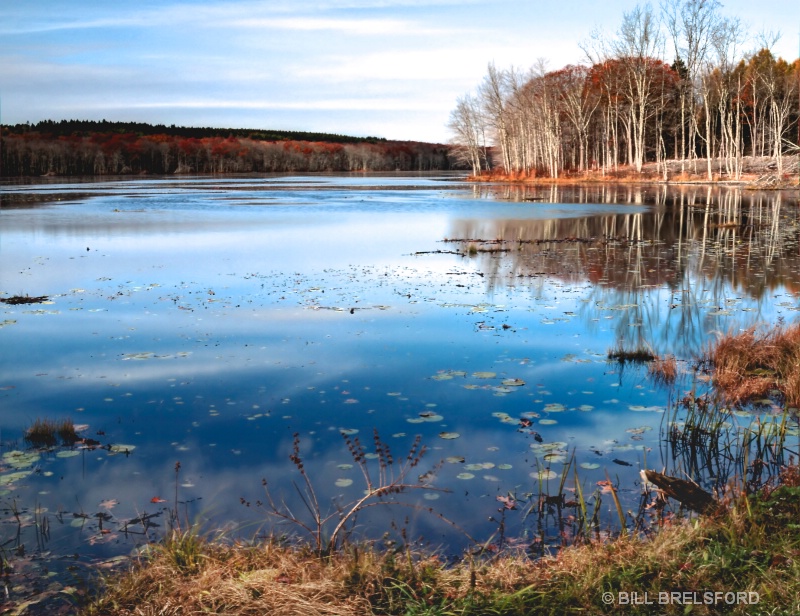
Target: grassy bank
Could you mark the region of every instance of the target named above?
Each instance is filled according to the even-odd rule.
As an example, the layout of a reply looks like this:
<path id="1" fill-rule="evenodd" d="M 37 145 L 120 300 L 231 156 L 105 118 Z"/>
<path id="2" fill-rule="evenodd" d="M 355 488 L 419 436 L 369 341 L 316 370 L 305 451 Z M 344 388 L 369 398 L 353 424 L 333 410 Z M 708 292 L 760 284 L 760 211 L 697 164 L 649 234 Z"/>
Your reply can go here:
<path id="1" fill-rule="evenodd" d="M 729 503 L 724 512 L 689 520 L 676 520 L 647 536 L 629 536 L 566 548 L 554 556 L 535 561 L 513 550 L 490 557 L 469 557 L 450 567 L 433 555 L 407 549 L 388 550 L 365 546 L 349 546 L 321 559 L 313 550 L 267 542 L 259 545 L 228 544 L 202 538 L 192 533 L 176 533 L 133 564 L 129 571 L 109 580 L 105 593 L 83 611 L 83 615 L 143 615 L 213 613 L 233 615 L 258 614 L 455 614 L 460 615 L 521 614 L 661 614 L 800 614 L 800 472 L 796 466 L 785 469 L 778 481 L 758 494 Z"/>

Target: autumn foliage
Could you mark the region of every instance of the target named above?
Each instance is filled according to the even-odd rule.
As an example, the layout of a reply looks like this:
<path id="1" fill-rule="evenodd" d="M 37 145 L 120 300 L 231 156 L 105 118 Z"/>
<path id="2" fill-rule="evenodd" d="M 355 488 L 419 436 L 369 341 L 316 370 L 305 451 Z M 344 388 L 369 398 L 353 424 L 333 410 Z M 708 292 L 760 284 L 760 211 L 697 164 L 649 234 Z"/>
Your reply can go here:
<path id="1" fill-rule="evenodd" d="M 47 121 L 34 125 L 2 126 L 2 154 L 0 174 L 7 177 L 54 175 L 63 176 L 141 174 L 195 174 L 273 172 L 410 171 L 448 170 L 454 167 L 448 146 L 416 142 L 404 142 L 313 133 L 206 129 L 156 126 L 128 123 L 64 121 L 58 122 Z"/>

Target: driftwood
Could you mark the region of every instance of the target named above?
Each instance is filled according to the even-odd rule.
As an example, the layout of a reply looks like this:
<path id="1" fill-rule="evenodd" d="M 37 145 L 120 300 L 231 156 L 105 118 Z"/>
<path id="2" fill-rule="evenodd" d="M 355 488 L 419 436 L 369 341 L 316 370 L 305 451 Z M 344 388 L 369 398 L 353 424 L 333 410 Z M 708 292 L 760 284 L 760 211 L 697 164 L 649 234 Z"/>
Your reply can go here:
<path id="1" fill-rule="evenodd" d="M 692 510 L 703 514 L 712 512 L 718 504 L 713 495 L 707 492 L 694 483 L 686 480 L 661 474 L 651 470 L 645 470 L 641 472 L 645 479 L 659 488 L 663 493 L 679 502 Z"/>

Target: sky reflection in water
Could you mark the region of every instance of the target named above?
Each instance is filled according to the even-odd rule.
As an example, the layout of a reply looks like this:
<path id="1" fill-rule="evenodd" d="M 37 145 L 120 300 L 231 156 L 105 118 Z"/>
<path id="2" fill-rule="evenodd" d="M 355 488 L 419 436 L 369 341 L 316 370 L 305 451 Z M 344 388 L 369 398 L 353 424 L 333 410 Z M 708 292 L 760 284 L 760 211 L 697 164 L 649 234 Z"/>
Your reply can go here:
<path id="1" fill-rule="evenodd" d="M 687 366 L 711 336 L 760 322 L 795 321 L 799 270 L 797 198 L 723 189 L 614 187 L 547 189 L 464 185 L 450 178 L 324 177 L 140 180 L 71 184 L 7 185 L 0 191 L 0 294 L 50 295 L 52 303 L 3 307 L 0 317 L 0 412 L 3 452 L 24 449 L 23 431 L 36 417 L 71 418 L 101 443 L 134 445 L 128 456 L 99 449 L 64 458 L 45 453 L 27 469 L 35 472 L 0 486 L 6 506 L 13 502 L 32 513 L 37 503 L 51 519 L 50 550 L 107 556 L 128 552 L 143 536 L 125 536 L 123 522 L 174 506 L 176 461 L 181 463 L 177 493 L 185 514 L 210 526 L 233 526 L 249 537 L 266 521 L 251 504 L 260 497 L 262 476 L 291 499 L 291 434 L 299 432 L 308 470 L 324 499 L 359 497 L 363 486 L 346 449 L 338 431 L 351 428 L 368 444 L 376 427 L 399 457 L 421 433 L 430 462 L 463 455 L 465 463 L 444 463 L 434 484 L 453 491 L 427 503 L 483 540 L 495 529 L 496 495 L 537 493 L 536 469 L 560 470 L 564 463 L 545 460 L 533 434 L 520 432 L 518 418 L 528 412 L 543 443 L 562 443 L 555 451 L 600 467 L 579 470 L 588 496 L 606 473 L 618 478 L 628 506 L 635 508 L 640 467 L 677 470 L 658 445 L 662 419 L 671 397 L 640 369 L 607 363 L 609 348 L 647 346 L 660 354 L 674 353 Z M 409 530 L 455 548 L 464 542 L 435 518 L 414 515 Z M 455 256 L 471 242 L 442 242 L 444 238 L 470 240 L 477 248 L 506 250 Z M 364 517 L 364 529 L 380 536 L 388 522 Z M 458 479 L 464 465 L 486 462 L 470 479 Z M 74 518 L 74 514 L 110 513 L 102 531 L 96 519 Z M 512 533 L 531 532 L 519 518 L 509 522 Z M 439 421 L 420 421 L 422 412 L 443 416 Z M 522 379 L 524 386 L 502 386 L 503 379 Z M 458 432 L 459 439 L 442 440 L 439 432 Z M 341 478 L 355 479 L 352 487 L 335 487 Z"/>

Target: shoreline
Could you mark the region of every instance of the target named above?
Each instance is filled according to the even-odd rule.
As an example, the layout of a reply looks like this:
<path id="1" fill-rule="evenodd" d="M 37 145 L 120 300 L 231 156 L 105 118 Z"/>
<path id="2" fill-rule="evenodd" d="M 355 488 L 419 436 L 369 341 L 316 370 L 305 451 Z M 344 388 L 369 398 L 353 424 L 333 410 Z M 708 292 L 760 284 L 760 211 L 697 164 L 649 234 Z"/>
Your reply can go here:
<path id="1" fill-rule="evenodd" d="M 628 166 L 621 166 L 615 171 L 604 173 L 595 170 L 569 173 L 557 178 L 537 176 L 535 172 L 531 174 L 517 173 L 508 174 L 502 171 L 489 171 L 479 176 L 469 175 L 468 180 L 479 183 L 506 183 L 539 186 L 560 186 L 598 184 L 644 184 L 664 186 L 720 186 L 737 187 L 752 190 L 800 190 L 800 155 L 791 155 L 783 157 L 784 169 L 781 177 L 773 167 L 774 159 L 770 157 L 744 157 L 742 161 L 742 171 L 739 179 L 727 178 L 719 160 L 712 161 L 712 179 L 707 178 L 707 172 L 686 171 L 686 167 L 692 166 L 696 169 L 708 168 L 706 159 L 697 159 L 693 161 L 670 160 L 665 163 L 646 163 L 640 173 Z M 664 179 L 663 165 L 668 167 L 667 179 Z"/>

